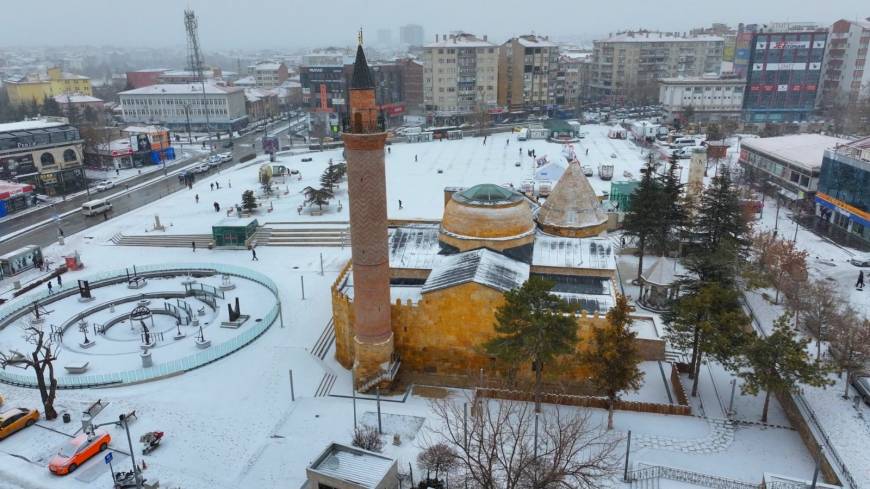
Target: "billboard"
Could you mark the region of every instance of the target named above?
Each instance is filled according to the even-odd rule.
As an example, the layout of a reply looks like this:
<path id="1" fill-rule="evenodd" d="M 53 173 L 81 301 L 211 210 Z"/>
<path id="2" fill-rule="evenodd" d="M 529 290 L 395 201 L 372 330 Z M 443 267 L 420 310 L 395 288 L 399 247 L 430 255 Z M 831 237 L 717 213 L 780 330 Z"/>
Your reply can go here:
<path id="1" fill-rule="evenodd" d="M 280 144 L 278 138 L 271 136 L 266 136 L 268 137 L 263 137 L 262 142 L 264 152 L 271 154 L 276 153 L 280 148 Z"/>

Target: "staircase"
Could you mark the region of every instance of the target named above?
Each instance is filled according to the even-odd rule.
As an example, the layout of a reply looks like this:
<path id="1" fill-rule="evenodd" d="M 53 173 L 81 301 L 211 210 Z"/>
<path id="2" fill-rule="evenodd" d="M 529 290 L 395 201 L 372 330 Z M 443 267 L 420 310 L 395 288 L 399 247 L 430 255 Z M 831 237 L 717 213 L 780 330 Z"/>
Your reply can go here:
<path id="1" fill-rule="evenodd" d="M 320 336 L 312 348 L 311 353 L 322 360 L 324 360 L 336 338 L 333 319 L 331 317 L 330 319 Z"/>
<path id="2" fill-rule="evenodd" d="M 121 246 L 165 247 L 191 248 L 195 241 L 197 248 L 206 248 L 212 242 L 212 236 L 209 234 L 170 234 L 172 235 L 154 233 L 153 235 L 129 235 L 117 234 L 110 240 L 115 244 Z"/>
<path id="3" fill-rule="evenodd" d="M 258 246 L 310 247 L 340 247 L 349 246 L 350 237 L 347 223 L 326 223 L 322 224 L 310 223 L 268 223 L 257 231 L 253 238 L 257 240 Z"/>
<path id="4" fill-rule="evenodd" d="M 335 383 L 337 376 L 330 372 L 325 372 L 322 378 L 320 383 L 316 389 L 314 397 L 323 397 L 328 396 L 330 392 Z"/>
<path id="5" fill-rule="evenodd" d="M 366 392 L 382 382 L 392 382 L 395 378 L 401 365 L 400 359 L 395 354 L 386 370 L 382 370 L 378 375 L 370 379 L 361 385 L 358 391 L 362 392 Z"/>

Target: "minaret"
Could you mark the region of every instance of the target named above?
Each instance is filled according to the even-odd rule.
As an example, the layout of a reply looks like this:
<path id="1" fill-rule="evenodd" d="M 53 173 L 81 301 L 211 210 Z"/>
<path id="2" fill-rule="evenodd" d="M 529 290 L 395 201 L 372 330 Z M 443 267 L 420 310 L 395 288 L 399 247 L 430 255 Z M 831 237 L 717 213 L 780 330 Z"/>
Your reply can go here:
<path id="1" fill-rule="evenodd" d="M 353 301 L 354 321 L 353 325 L 355 356 L 353 369 L 356 387 L 365 390 L 388 381 L 384 374 L 390 366 L 394 347 L 390 313 L 390 296 L 384 148 L 386 137 L 375 98 L 374 85 L 362 46 L 361 32 L 349 92 L 349 105 L 347 126 L 343 135 L 347 164 L 354 297 Z"/>

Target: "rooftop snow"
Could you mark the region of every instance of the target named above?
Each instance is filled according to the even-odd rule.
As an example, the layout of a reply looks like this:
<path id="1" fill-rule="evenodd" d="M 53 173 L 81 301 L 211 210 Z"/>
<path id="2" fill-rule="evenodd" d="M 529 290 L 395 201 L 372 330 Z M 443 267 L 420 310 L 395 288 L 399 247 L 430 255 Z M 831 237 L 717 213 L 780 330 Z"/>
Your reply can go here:
<path id="1" fill-rule="evenodd" d="M 430 274 L 423 287 L 422 294 L 459 285 L 470 282 L 475 282 L 505 292 L 521 286 L 529 276 L 529 265 L 505 256 L 487 249 L 480 249 L 443 257 Z"/>
<path id="2" fill-rule="evenodd" d="M 131 90 L 119 92 L 119 95 L 145 95 L 166 94 L 171 95 L 200 94 L 204 92 L 201 83 L 178 83 L 176 84 L 162 84 L 152 85 Z M 243 90 L 237 87 L 229 87 L 216 85 L 206 82 L 205 87 L 206 94 L 226 94 Z"/>
<path id="3" fill-rule="evenodd" d="M 387 475 L 396 461 L 374 453 L 337 444 L 332 444 L 327 450 L 310 468 L 314 471 L 324 475 L 352 483 L 367 488 L 375 489 Z"/>
<path id="4" fill-rule="evenodd" d="M 744 139 L 741 143 L 741 149 L 744 148 L 765 153 L 769 156 L 809 169 L 817 169 L 821 168 L 824 150 L 850 142 L 845 139 L 817 134 L 798 134 L 775 137 Z"/>
<path id="5" fill-rule="evenodd" d="M 459 34 L 461 35 L 451 36 L 445 40 L 441 35 L 436 42 L 424 45 L 424 48 L 438 48 L 461 47 L 496 47 L 496 45 L 486 40 L 478 38 L 476 36 L 469 34 Z"/>
<path id="6" fill-rule="evenodd" d="M 614 270 L 616 266 L 613 247 L 609 240 L 600 238 L 573 238 L 552 236 L 539 233 L 535 239 L 532 262 L 532 266 L 559 267 Z"/>
<path id="7" fill-rule="evenodd" d="M 647 268 L 641 276 L 644 281 L 655 285 L 666 286 L 671 285 L 683 275 L 687 274 L 687 270 L 679 263 L 679 261 L 671 258 L 657 257 L 650 267 Z"/>
<path id="8" fill-rule="evenodd" d="M 100 99 L 92 96 L 84 95 L 79 95 L 76 94 L 72 95 L 58 95 L 53 98 L 59 103 L 89 103 L 104 102 Z"/>
<path id="9" fill-rule="evenodd" d="M 663 32 L 637 32 L 629 33 L 627 32 L 614 35 L 606 39 L 595 42 L 707 42 L 724 41 L 724 38 L 717 36 L 705 35 L 695 36 L 679 37 L 675 36 L 671 33 Z"/>
<path id="10" fill-rule="evenodd" d="M 23 131 L 39 129 L 43 129 L 67 125 L 67 122 L 51 121 L 43 119 L 37 120 L 28 120 L 24 121 L 0 124 L 0 133 L 8 132 Z"/>
<path id="11" fill-rule="evenodd" d="M 391 268 L 418 269 L 432 269 L 439 256 L 440 246 L 438 240 L 440 227 L 436 224 L 417 224 L 389 229 L 389 259 Z"/>
<path id="12" fill-rule="evenodd" d="M 519 44 L 526 47 L 556 47 L 558 45 L 546 39 L 535 36 L 520 36 L 518 39 Z"/>

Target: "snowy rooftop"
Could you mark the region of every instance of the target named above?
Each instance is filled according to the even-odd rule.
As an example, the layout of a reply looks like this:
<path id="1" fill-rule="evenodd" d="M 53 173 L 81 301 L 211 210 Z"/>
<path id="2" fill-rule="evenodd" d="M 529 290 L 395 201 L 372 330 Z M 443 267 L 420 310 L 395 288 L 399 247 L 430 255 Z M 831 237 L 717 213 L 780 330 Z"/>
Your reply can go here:
<path id="1" fill-rule="evenodd" d="M 539 233 L 535 239 L 532 266 L 561 267 L 615 270 L 616 266 L 613 247 L 609 240 L 600 238 L 573 238 L 552 236 Z"/>
<path id="2" fill-rule="evenodd" d="M 519 44 L 526 47 L 555 47 L 558 45 L 545 38 L 540 37 L 532 35 L 528 36 L 520 36 L 518 39 Z"/>
<path id="3" fill-rule="evenodd" d="M 687 273 L 687 270 L 675 259 L 664 257 L 657 257 L 647 269 L 643 273 L 641 277 L 646 282 L 654 285 L 667 286 L 671 285 L 677 280 Z"/>
<path id="4" fill-rule="evenodd" d="M 0 124 L 0 133 L 20 131 L 25 131 L 39 129 L 43 129 L 67 125 L 67 122 L 55 121 L 47 119 L 39 119 L 37 120 L 28 120 L 24 121 Z"/>
<path id="5" fill-rule="evenodd" d="M 456 35 L 452 35 L 445 39 L 444 36 L 439 36 L 437 42 L 426 44 L 424 48 L 476 47 L 495 47 L 497 46 L 487 40 L 481 39 L 471 34 L 465 33 Z"/>
<path id="6" fill-rule="evenodd" d="M 747 81 L 743 78 L 728 78 L 716 77 L 694 76 L 692 77 L 677 77 L 661 78 L 659 81 L 663 83 L 674 84 L 704 84 L 719 85 L 724 84 L 745 85 Z"/>
<path id="7" fill-rule="evenodd" d="M 845 139 L 817 134 L 797 134 L 776 137 L 744 139 L 741 143 L 741 149 L 747 149 L 764 153 L 772 157 L 809 169 L 817 169 L 821 168 L 824 150 L 850 142 Z"/>
<path id="8" fill-rule="evenodd" d="M 203 89 L 201 83 L 179 83 L 177 84 L 162 84 L 152 85 L 131 90 L 119 92 L 119 95 L 148 95 L 163 94 L 174 95 L 197 94 L 203 93 Z M 206 82 L 205 87 L 206 94 L 223 94 L 236 92 L 242 90 L 242 88 L 221 86 Z"/>
<path id="9" fill-rule="evenodd" d="M 598 42 L 697 42 L 724 41 L 723 37 L 709 35 L 689 36 L 686 37 L 676 36 L 669 32 L 626 32 L 616 34 Z"/>
<path id="10" fill-rule="evenodd" d="M 280 69 L 281 64 L 276 62 L 261 62 L 248 67 L 258 71 L 271 71 Z"/>
<path id="11" fill-rule="evenodd" d="M 317 473 L 341 480 L 365 488 L 376 488 L 387 475 L 395 464 L 395 460 L 375 453 L 339 444 L 333 442 L 312 465 L 309 469 Z"/>
<path id="12" fill-rule="evenodd" d="M 440 227 L 436 224 L 416 224 L 389 229 L 389 259 L 391 268 L 432 269 L 439 258 L 440 247 L 438 240 Z"/>
<path id="13" fill-rule="evenodd" d="M 138 126 L 132 125 L 124 128 L 123 131 L 129 133 L 149 133 L 164 132 L 169 130 L 166 127 L 154 125 L 142 126 Z"/>
<path id="14" fill-rule="evenodd" d="M 480 249 L 443 257 L 432 271 L 422 289 L 422 294 L 467 283 L 474 282 L 505 292 L 520 286 L 525 282 L 529 275 L 529 265 L 507 257 L 498 253 L 485 249 Z"/>
<path id="15" fill-rule="evenodd" d="M 58 95 L 53 98 L 59 103 L 93 103 L 104 102 L 100 99 L 92 96 L 84 95 Z"/>

